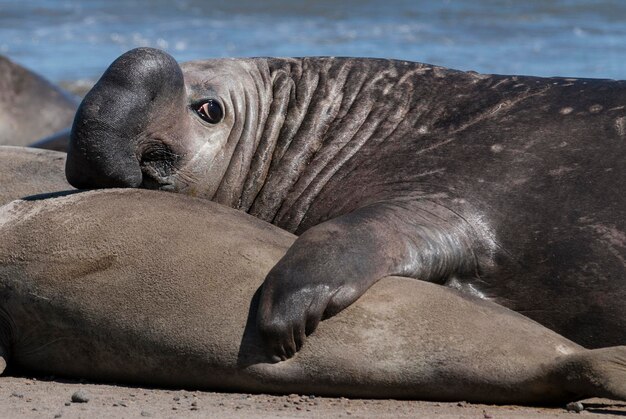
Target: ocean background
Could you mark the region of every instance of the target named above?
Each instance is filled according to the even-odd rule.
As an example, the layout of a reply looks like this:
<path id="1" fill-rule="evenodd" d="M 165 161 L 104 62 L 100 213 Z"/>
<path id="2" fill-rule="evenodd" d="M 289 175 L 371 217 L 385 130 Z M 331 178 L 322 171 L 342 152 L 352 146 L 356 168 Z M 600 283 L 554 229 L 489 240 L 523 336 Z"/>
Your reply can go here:
<path id="1" fill-rule="evenodd" d="M 117 56 L 134 47 L 151 46 L 166 50 L 179 60 L 232 56 L 304 56 L 317 55 L 383 57 L 425 62 L 460 69 L 490 73 L 626 79 L 626 0 L 449 0 L 445 1 L 375 0 L 328 0 L 312 1 L 278 0 L 257 1 L 253 0 L 210 1 L 194 0 L 0 0 L 0 53 L 36 71 L 55 82 L 96 79 Z"/>

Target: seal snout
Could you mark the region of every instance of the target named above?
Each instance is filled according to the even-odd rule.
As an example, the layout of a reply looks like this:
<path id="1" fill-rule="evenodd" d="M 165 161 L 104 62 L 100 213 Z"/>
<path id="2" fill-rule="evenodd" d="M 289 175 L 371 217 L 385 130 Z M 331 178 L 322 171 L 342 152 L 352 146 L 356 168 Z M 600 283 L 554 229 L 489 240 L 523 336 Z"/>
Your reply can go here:
<path id="1" fill-rule="evenodd" d="M 150 48 L 138 48 L 125 53 L 113 62 L 90 92 L 85 97 L 78 109 L 71 132 L 66 165 L 66 174 L 68 182 L 74 186 L 81 189 L 116 187 L 140 187 L 143 182 L 141 159 L 137 151 L 138 140 L 155 119 L 154 115 L 162 114 L 161 109 L 178 103 L 184 93 L 184 82 L 182 72 L 174 58 L 162 51 Z"/>
<path id="2" fill-rule="evenodd" d="M 68 152 L 65 169 L 66 178 L 71 185 L 79 189 L 89 189 L 123 187 L 139 187 L 142 182 L 142 174 L 137 159 L 133 156 L 129 156 L 123 148 L 103 150 L 99 155 L 103 158 L 97 158 L 91 153 L 85 153 L 84 148 L 70 145 Z M 80 130 L 73 130 L 70 139 L 70 144 L 80 144 Z"/>

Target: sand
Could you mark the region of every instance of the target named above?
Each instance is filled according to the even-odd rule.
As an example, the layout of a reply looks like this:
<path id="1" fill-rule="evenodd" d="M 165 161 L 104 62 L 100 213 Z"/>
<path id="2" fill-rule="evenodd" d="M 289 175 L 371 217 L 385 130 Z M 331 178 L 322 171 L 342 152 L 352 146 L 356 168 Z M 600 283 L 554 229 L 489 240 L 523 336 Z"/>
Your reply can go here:
<path id="1" fill-rule="evenodd" d="M 301 418 L 433 418 L 564 418 L 591 417 L 604 418 L 626 416 L 626 403 L 599 399 L 591 399 L 583 402 L 585 409 L 581 413 L 568 412 L 564 406 L 544 407 L 501 406 L 475 404 L 462 402 L 448 403 L 398 400 L 370 400 L 320 397 L 297 395 L 280 396 L 261 394 L 223 393 L 170 389 L 156 389 L 91 383 L 50 378 L 16 377 L 0 377 L 0 418 L 138 418 L 144 417 L 165 418 L 203 418 L 207 417 L 232 418 Z M 88 402 L 72 402 L 72 395 L 78 392 L 86 397 Z"/>

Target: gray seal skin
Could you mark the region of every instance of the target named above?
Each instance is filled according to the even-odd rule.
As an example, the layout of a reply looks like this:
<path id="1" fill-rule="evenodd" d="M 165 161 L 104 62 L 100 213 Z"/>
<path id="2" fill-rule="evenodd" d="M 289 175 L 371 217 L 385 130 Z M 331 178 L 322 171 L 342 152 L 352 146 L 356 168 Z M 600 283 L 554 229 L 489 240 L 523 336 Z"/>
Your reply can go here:
<path id="1" fill-rule="evenodd" d="M 8 145 L 25 146 L 70 127 L 78 105 L 78 100 L 68 93 L 29 70 L 13 62 L 6 57 L 0 56 L 0 145 Z M 38 148 L 50 148 L 41 143 Z"/>
<path id="2" fill-rule="evenodd" d="M 460 400 L 494 403 L 552 403 L 596 396 L 626 400 L 626 346 L 587 350 L 515 312 L 445 287 L 400 277 L 383 278 L 352 306 L 322 323 L 297 356 L 285 362 L 271 363 L 255 325 L 260 285 L 267 273 L 293 243 L 295 236 L 236 210 L 188 197 L 139 190 L 108 190 L 73 194 L 60 198 L 13 202 L 0 209 L 0 349 L 8 366 L 41 373 L 108 381 L 203 389 L 366 397 Z"/>
<path id="3" fill-rule="evenodd" d="M 267 58 L 206 60 L 179 64 L 162 51 L 144 48 L 130 51 L 117 59 L 83 100 L 73 125 L 66 170 L 69 182 L 79 188 L 128 187 L 154 188 L 207 198 L 241 210 L 299 235 L 298 239 L 268 275 L 261 295 L 259 326 L 272 352 L 283 358 L 293 355 L 321 318 L 331 316 L 355 301 L 377 280 L 387 275 L 400 275 L 452 286 L 518 311 L 588 348 L 626 343 L 626 196 L 622 191 L 626 182 L 626 81 L 487 75 L 456 71 L 413 62 L 348 58 Z"/>
<path id="4" fill-rule="evenodd" d="M 33 148 L 9 146 L 0 146 L 0 206 L 19 198 L 52 192 L 63 191 L 75 189 L 66 181 L 64 172 L 66 153 Z"/>

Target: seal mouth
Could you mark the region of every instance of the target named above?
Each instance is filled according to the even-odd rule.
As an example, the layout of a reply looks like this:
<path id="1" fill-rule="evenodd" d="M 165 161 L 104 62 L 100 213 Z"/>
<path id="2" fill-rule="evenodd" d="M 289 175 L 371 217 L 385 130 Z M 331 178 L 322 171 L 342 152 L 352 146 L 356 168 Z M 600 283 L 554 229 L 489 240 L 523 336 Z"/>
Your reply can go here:
<path id="1" fill-rule="evenodd" d="M 167 179 L 162 177 L 154 167 L 148 166 L 141 166 L 142 177 L 140 187 L 143 188 L 148 189 L 169 190 L 174 191 L 174 184 Z"/>
<path id="2" fill-rule="evenodd" d="M 174 173 L 176 169 L 176 165 L 182 157 L 173 151 L 171 147 L 164 141 L 160 139 L 151 139 L 140 143 L 138 150 L 138 155 L 137 157 L 142 174 L 142 178 L 141 187 L 149 189 L 173 190 L 173 184 L 169 179 Z"/>

